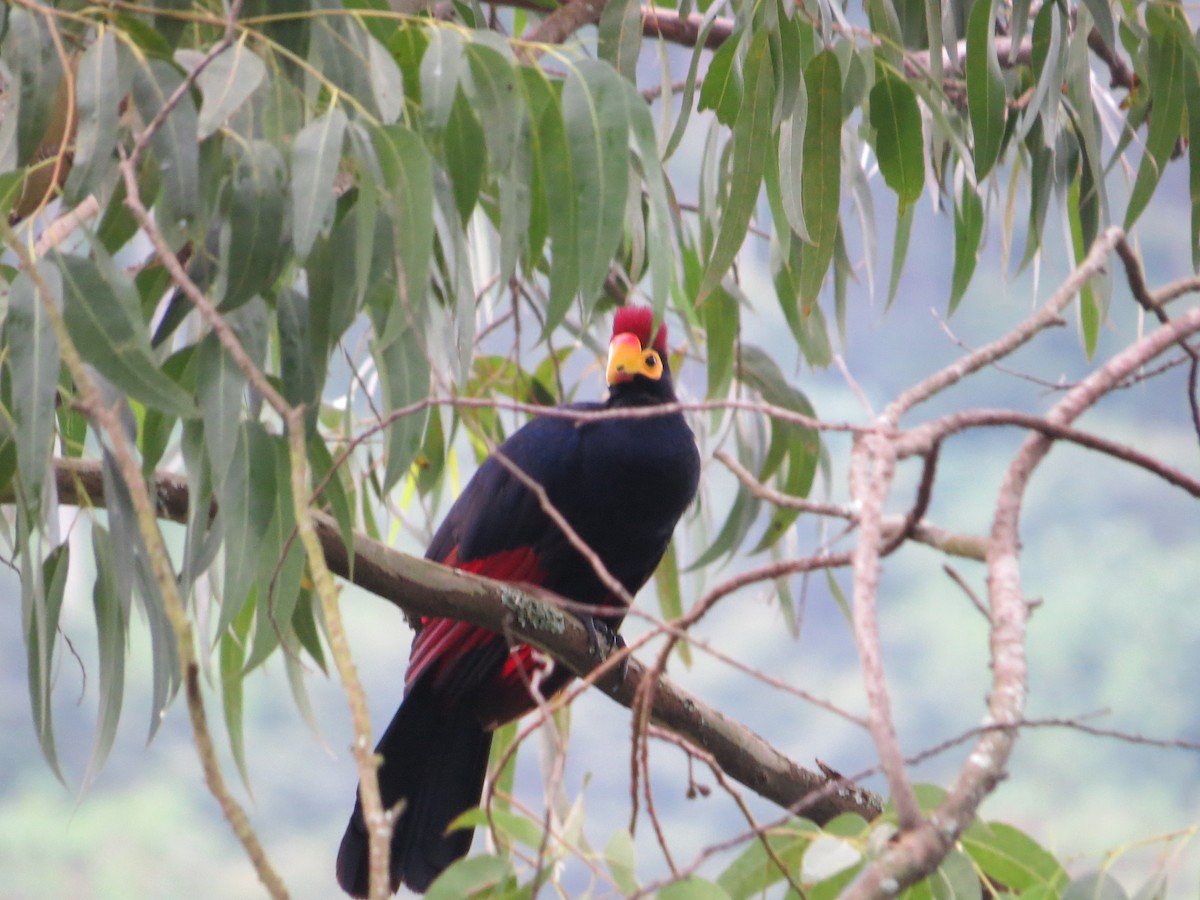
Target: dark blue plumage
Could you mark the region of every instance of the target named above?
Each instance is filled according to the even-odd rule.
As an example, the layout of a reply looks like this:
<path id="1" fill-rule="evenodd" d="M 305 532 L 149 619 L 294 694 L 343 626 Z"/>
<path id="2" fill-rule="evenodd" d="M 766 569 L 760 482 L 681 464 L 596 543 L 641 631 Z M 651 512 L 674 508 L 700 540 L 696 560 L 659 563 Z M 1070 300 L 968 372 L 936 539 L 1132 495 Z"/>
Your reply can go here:
<path id="1" fill-rule="evenodd" d="M 436 532 L 426 557 L 500 580 L 539 586 L 578 603 L 604 607 L 620 605 L 593 569 L 543 509 L 538 498 L 495 456 L 500 454 L 546 491 L 549 501 L 631 595 L 650 578 L 666 549 L 676 523 L 696 494 L 700 463 L 692 433 L 679 412 L 656 416 L 583 420 L 554 416 L 536 418 L 513 434 L 476 472 Z M 402 883 L 422 892 L 445 867 L 469 850 L 471 832 L 444 833 L 450 821 L 479 802 L 493 728 L 534 708 L 527 688 L 528 674 L 539 665 L 526 645 L 507 646 L 504 636 L 451 619 L 426 619 L 415 638 L 405 681 L 405 699 L 376 750 L 384 757 L 379 780 L 385 805 L 407 802 L 393 836 L 391 870 L 393 891 Z M 673 402 L 675 397 L 666 355 L 665 327 L 652 338 L 650 310 L 626 308 L 617 312 L 608 363 L 609 398 L 604 404 L 577 404 L 568 408 L 584 410 L 621 409 Z M 357 802 L 338 855 L 338 882 L 355 897 L 367 894 L 367 843 L 360 806 Z M 550 693 L 565 685 L 572 675 L 557 666 L 540 680 L 543 692 Z M 623 616 L 607 614 L 597 617 L 615 631 Z"/>

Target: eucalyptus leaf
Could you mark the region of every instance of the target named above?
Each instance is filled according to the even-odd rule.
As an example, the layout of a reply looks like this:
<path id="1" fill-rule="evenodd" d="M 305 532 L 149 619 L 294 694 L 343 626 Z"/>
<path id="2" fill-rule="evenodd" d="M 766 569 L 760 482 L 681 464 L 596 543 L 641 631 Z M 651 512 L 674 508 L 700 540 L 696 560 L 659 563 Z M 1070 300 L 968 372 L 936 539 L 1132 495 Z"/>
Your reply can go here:
<path id="1" fill-rule="evenodd" d="M 326 113 L 303 128 L 293 141 L 291 167 L 292 223 L 292 242 L 297 257 L 302 260 L 307 256 L 317 235 L 327 233 L 332 222 L 335 198 L 333 190 L 334 179 L 337 173 L 347 121 L 344 113 L 337 107 L 331 107 Z"/>
<path id="2" fill-rule="evenodd" d="M 244 103 L 263 81 L 267 72 L 265 64 L 245 43 L 239 41 L 228 46 L 209 61 L 194 80 L 201 93 L 202 101 L 197 120 L 197 138 L 202 141 L 219 129 L 238 108 Z M 195 50 L 181 49 L 175 52 L 175 61 L 191 74 L 207 55 Z"/>
<path id="3" fill-rule="evenodd" d="M 39 510 L 42 487 L 48 474 L 55 420 L 55 406 L 60 368 L 59 345 L 46 310 L 46 302 L 59 307 L 62 301 L 62 280 L 57 268 L 43 262 L 38 267 L 38 279 L 51 296 L 39 297 L 39 287 L 29 272 L 21 271 L 10 286 L 8 311 L 4 321 L 4 340 L 12 383 L 12 411 L 18 465 L 30 509 Z"/>

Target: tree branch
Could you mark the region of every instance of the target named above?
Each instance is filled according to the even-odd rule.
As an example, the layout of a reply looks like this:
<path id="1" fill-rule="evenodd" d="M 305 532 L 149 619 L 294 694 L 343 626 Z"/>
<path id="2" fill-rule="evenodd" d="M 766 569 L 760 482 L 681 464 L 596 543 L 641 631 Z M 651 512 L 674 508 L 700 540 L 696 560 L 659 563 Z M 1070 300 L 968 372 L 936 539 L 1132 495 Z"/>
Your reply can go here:
<path id="1" fill-rule="evenodd" d="M 594 655 L 584 627 L 572 616 L 564 614 L 546 595 L 538 595 L 400 552 L 356 533 L 352 547 L 347 548 L 333 519 L 319 512 L 312 517 L 331 572 L 395 604 L 410 616 L 451 617 L 516 637 L 554 656 L 582 677 L 602 664 Z M 756 734 L 662 677 L 655 685 L 652 720 L 709 753 L 729 776 L 775 804 L 797 812 L 820 824 L 844 812 L 855 812 L 869 819 L 879 814 L 881 802 L 867 791 L 851 790 L 793 762 Z M 54 467 L 61 503 L 106 505 L 99 462 L 55 458 Z M 154 490 L 159 517 L 185 523 L 189 495 L 185 481 L 178 474 L 156 472 Z M 596 686 L 621 705 L 631 707 L 647 668 L 632 658 L 624 672 L 602 676 Z"/>

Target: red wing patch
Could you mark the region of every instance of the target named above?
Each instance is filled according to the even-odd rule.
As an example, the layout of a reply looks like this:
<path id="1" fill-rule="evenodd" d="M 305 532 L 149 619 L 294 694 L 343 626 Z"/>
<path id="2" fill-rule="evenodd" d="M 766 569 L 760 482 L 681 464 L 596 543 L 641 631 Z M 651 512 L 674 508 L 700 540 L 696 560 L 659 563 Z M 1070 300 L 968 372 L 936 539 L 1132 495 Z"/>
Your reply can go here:
<path id="1" fill-rule="evenodd" d="M 445 677 L 450 666 L 470 652 L 485 645 L 499 636 L 495 632 L 453 619 L 427 617 L 422 619 L 422 628 L 414 642 L 405 679 L 406 687 L 410 685 L 432 666 L 439 679 Z M 441 562 L 446 565 L 498 580 L 516 583 L 537 584 L 541 578 L 537 554 L 531 548 L 522 547 L 467 562 L 459 562 L 457 545 Z M 504 681 L 521 678 L 516 664 L 511 656 L 505 666 Z M 526 671 L 530 671 L 529 650 L 524 646 L 520 648 L 523 665 Z"/>

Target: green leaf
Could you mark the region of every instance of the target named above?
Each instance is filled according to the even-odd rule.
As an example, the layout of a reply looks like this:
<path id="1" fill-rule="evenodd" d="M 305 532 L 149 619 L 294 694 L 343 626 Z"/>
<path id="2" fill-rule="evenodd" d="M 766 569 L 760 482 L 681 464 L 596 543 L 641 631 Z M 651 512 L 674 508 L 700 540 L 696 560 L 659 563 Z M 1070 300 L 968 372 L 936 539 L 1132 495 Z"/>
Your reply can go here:
<path id="1" fill-rule="evenodd" d="M 395 123 L 403 111 L 405 99 L 403 76 L 399 66 L 384 46 L 372 36 L 367 36 L 368 76 L 376 104 L 380 112 L 380 119 L 383 124 Z"/>
<path id="2" fill-rule="evenodd" d="M 655 584 L 659 599 L 660 613 L 664 621 L 671 621 L 680 618 L 683 613 L 682 594 L 678 561 L 673 542 L 668 548 L 654 574 Z M 676 649 L 681 660 L 686 667 L 691 665 L 691 652 L 687 641 L 681 641 L 676 644 Z"/>
<path id="3" fill-rule="evenodd" d="M 1096 278 L 1081 287 L 1079 295 L 1081 330 L 1086 354 L 1089 359 L 1094 355 L 1098 343 L 1099 331 L 1102 317 L 1099 294 L 1094 285 Z M 1083 191 L 1081 184 L 1083 178 L 1081 173 L 1081 177 L 1072 181 L 1068 190 L 1068 202 L 1067 213 L 1073 252 L 1077 262 L 1082 262 L 1090 248 L 1085 235 L 1085 226 L 1080 195 Z"/>
<path id="4" fill-rule="evenodd" d="M 58 88 L 62 78 L 62 67 L 49 31 L 50 26 L 46 17 L 15 6 L 10 11 L 7 32 L 3 43 L 4 57 L 15 82 L 16 91 L 9 90 L 8 110 L 16 115 L 17 162 L 22 165 L 33 162 L 58 111 Z"/>
<path id="5" fill-rule="evenodd" d="M 328 511 L 334 518 L 338 525 L 343 542 L 348 551 L 352 548 L 354 535 L 353 501 L 347 487 L 345 482 L 348 478 L 344 464 L 334 476 L 329 478 L 321 494 L 312 499 L 316 508 Z M 313 434 L 308 441 L 308 452 L 309 462 L 312 468 L 312 484 L 313 490 L 326 479 L 333 467 L 335 461 L 324 441 L 318 434 Z"/>
<path id="6" fill-rule="evenodd" d="M 285 159 L 276 147 L 264 141 L 251 141 L 243 145 L 229 188 L 230 194 L 229 211 L 220 229 L 220 253 L 222 261 L 217 291 L 223 313 L 231 311 L 258 294 L 265 293 L 274 282 L 284 263 L 284 228 L 286 221 L 285 181 L 287 177 Z"/>
<path id="7" fill-rule="evenodd" d="M 250 782 L 245 753 L 244 726 L 244 661 L 251 623 L 254 619 L 252 606 L 246 605 L 234 621 L 219 633 L 219 668 L 223 714 L 231 752 L 243 783 L 249 791 Z"/>
<path id="8" fill-rule="evenodd" d="M 458 92 L 443 134 L 443 152 L 460 219 L 465 222 L 469 219 L 478 198 L 486 161 L 486 151 L 485 132 L 464 93 Z"/>
<path id="9" fill-rule="evenodd" d="M 793 496 L 807 497 L 814 481 L 820 452 L 819 435 L 812 429 L 789 421 L 771 420 L 771 441 L 759 477 L 765 481 L 781 467 L 784 473 L 779 485 L 780 489 Z M 764 351 L 752 345 L 742 344 L 738 377 L 745 386 L 758 392 L 765 402 L 814 418 L 815 411 L 805 395 L 789 385 L 778 366 Z M 754 553 L 771 546 L 798 517 L 798 510 L 787 508 L 775 508 L 766 531 Z"/>
<path id="10" fill-rule="evenodd" d="M 404 272 L 404 292 L 401 296 L 402 304 L 412 309 L 419 309 L 425 296 L 429 274 L 430 256 L 434 243 L 433 192 L 433 161 L 419 136 L 402 125 L 379 127 L 371 131 L 372 144 L 377 154 L 384 185 L 385 208 L 396 226 L 393 230 Z M 397 335 L 390 331 L 379 339 L 388 344 Z M 402 323 L 401 316 L 393 320 Z"/>
<path id="11" fill-rule="evenodd" d="M 512 866 L 508 858 L 488 855 L 478 855 L 460 859 L 444 871 L 433 883 L 425 894 L 426 900 L 458 900 L 478 896 L 490 896 L 513 881 Z"/>
<path id="12" fill-rule="evenodd" d="M 197 122 L 197 138 L 203 140 L 220 128 L 237 109 L 244 103 L 264 80 L 267 71 L 264 62 L 242 42 L 235 42 L 209 61 L 195 81 L 201 93 L 202 101 Z M 175 52 L 175 61 L 190 73 L 207 55 L 196 50 L 180 49 Z"/>
<path id="13" fill-rule="evenodd" d="M 963 849 L 988 877 L 1007 886 L 1009 890 L 1022 892 L 1041 887 L 1051 888 L 1056 894 L 1068 883 L 1068 876 L 1056 859 L 1029 836 L 1009 825 L 1002 823 L 983 823 L 977 821 L 968 827 L 962 838 Z"/>
<path id="14" fill-rule="evenodd" d="M 741 33 L 734 33 L 727 38 L 712 56 L 700 92 L 697 111 L 713 110 L 721 124 L 732 127 L 741 114 L 743 91 L 742 81 L 744 72 L 749 77 L 748 67 L 751 63 L 745 62 L 740 73 L 736 64 Z M 763 33 L 763 48 L 753 51 L 760 56 L 766 53 L 765 32 L 755 32 L 754 40 L 758 40 L 759 33 Z M 759 59 L 753 66 L 762 65 Z"/>
<path id="15" fill-rule="evenodd" d="M 101 473 L 108 518 L 114 546 L 121 548 L 123 565 L 115 567 L 115 576 L 121 584 L 120 593 L 125 596 L 128 589 L 123 586 L 123 580 L 127 580 L 137 587 L 136 596 L 149 626 L 152 664 L 152 691 L 148 740 L 152 739 L 163 720 L 165 708 L 180 685 L 180 668 L 176 635 L 166 615 L 160 586 L 155 576 L 139 526 L 130 491 L 111 452 L 106 449 L 102 452 Z"/>
<path id="16" fill-rule="evenodd" d="M 604 858 L 618 891 L 625 896 L 633 895 L 638 889 L 636 874 L 636 847 L 629 831 L 623 828 L 615 831 L 605 847 Z"/>
<path id="17" fill-rule="evenodd" d="M 910 241 L 915 210 L 915 206 L 910 206 L 898 211 L 896 227 L 894 236 L 892 260 L 887 300 L 887 306 L 890 307 L 896 295 L 906 259 Z"/>
<path id="18" fill-rule="evenodd" d="M 1071 881 L 1061 895 L 1061 900 L 1128 900 L 1128 895 L 1118 881 L 1108 871 L 1101 871 L 1082 876 Z"/>
<path id="19" fill-rule="evenodd" d="M 317 235 L 328 232 L 333 220 L 335 198 L 333 186 L 340 159 L 347 119 L 339 107 L 330 107 L 323 116 L 304 127 L 293 140 L 291 165 L 292 225 L 292 241 L 297 258 L 303 260 L 308 254 Z"/>
<path id="20" fill-rule="evenodd" d="M 643 40 L 642 11 L 640 0 L 614 0 L 603 7 L 598 28 L 598 52 L 601 59 L 607 62 L 624 78 L 636 85 L 637 64 Z"/>
<path id="21" fill-rule="evenodd" d="M 332 12 L 340 12 L 342 4 L 333 0 L 311 0 L 310 10 L 303 11 L 303 16 L 311 21 L 311 50 L 308 61 L 312 67 L 311 71 L 320 73 L 322 84 L 331 95 L 336 91 L 351 95 L 373 118 L 380 113 L 375 103 L 375 91 L 371 76 L 370 46 L 373 39 L 369 31 L 362 27 L 359 20 Z"/>
<path id="22" fill-rule="evenodd" d="M 530 232 L 541 231 L 539 239 L 530 238 L 530 252 L 540 251 L 541 240 L 548 234 L 551 241 L 550 289 L 546 323 L 542 331 L 547 334 L 562 319 L 579 288 L 580 248 L 575 164 L 569 145 L 560 97 L 542 71 L 521 67 L 522 81 L 535 124 L 531 131 L 534 177 Z M 527 263 L 535 266 L 538 260 L 532 257 Z"/>
<path id="23" fill-rule="evenodd" d="M 288 441 L 283 435 L 271 435 L 270 446 L 253 446 L 251 452 L 272 455 L 274 464 L 274 486 L 271 492 L 274 507 L 269 525 L 260 544 L 257 563 L 257 612 L 253 642 L 243 668 L 248 671 L 262 663 L 286 637 L 299 597 L 305 564 L 304 549 L 296 533 Z"/>
<path id="24" fill-rule="evenodd" d="M 880 71 L 870 95 L 870 122 L 876 133 L 875 147 L 884 181 L 898 194 L 901 214 L 920 197 L 924 186 L 924 159 L 921 115 L 913 92 L 906 82 L 886 71 Z"/>
<path id="25" fill-rule="evenodd" d="M 749 900 L 760 895 L 769 888 L 783 880 L 784 874 L 767 853 L 762 840 L 751 840 L 741 853 L 718 878 L 718 883 L 733 900 Z M 802 820 L 795 820 L 786 826 L 771 829 L 764 836 L 774 854 L 790 872 L 797 872 L 804 854 L 811 841 L 819 832 L 816 826 Z"/>
<path id="26" fill-rule="evenodd" d="M 984 209 L 982 200 L 964 174 L 960 188 L 959 202 L 955 210 L 955 237 L 954 264 L 948 314 L 953 314 L 968 286 L 975 271 L 984 222 Z"/>
<path id="27" fill-rule="evenodd" d="M 1058 105 L 1061 101 L 1063 80 L 1067 61 L 1063 36 L 1062 10 L 1055 4 L 1046 4 L 1038 13 L 1035 20 L 1032 40 L 1034 69 L 1037 79 L 1033 94 L 1022 113 L 1012 139 L 1015 143 L 1023 141 L 1037 123 L 1042 126 L 1038 133 L 1049 139 L 1051 145 L 1057 131 Z M 1053 130 L 1046 132 L 1048 126 Z"/>
<path id="28" fill-rule="evenodd" d="M 677 149 L 686 132 L 692 109 L 699 63 L 706 46 L 707 39 L 716 21 L 716 17 L 707 17 L 701 27 L 692 51 L 688 71 L 683 83 L 683 91 L 680 97 L 680 112 L 662 154 L 664 160 L 669 159 Z M 737 38 L 732 36 L 723 43 L 722 47 L 737 43 Z M 710 60 L 709 74 L 713 74 Z"/>
<path id="29" fill-rule="evenodd" d="M 1148 55 L 1149 86 L 1153 104 L 1146 139 L 1146 149 L 1142 158 L 1126 210 L 1124 229 L 1128 232 L 1146 207 L 1173 152 L 1175 144 L 1181 132 L 1187 74 L 1185 67 L 1185 48 L 1175 29 L 1166 25 L 1157 28 L 1151 24 Z M 1148 23 L 1156 22 L 1158 17 L 1148 15 Z"/>
<path id="30" fill-rule="evenodd" d="M 139 298 L 133 284 L 107 260 L 99 261 L 71 255 L 57 255 L 56 261 L 63 276 L 64 296 L 63 316 L 70 336 L 81 356 L 116 386 L 138 401 L 180 418 L 192 418 L 198 411 L 187 393 L 157 367 L 150 345 L 145 322 L 141 319 Z"/>
<path id="31" fill-rule="evenodd" d="M 506 849 L 518 843 L 535 850 L 541 845 L 543 838 L 542 823 L 524 815 L 513 812 L 509 809 L 485 811 L 479 808 L 472 808 L 455 818 L 449 825 L 448 829 L 487 827 L 493 829 L 501 845 Z"/>
<path id="32" fill-rule="evenodd" d="M 753 36 L 744 61 L 745 94 L 733 126 L 732 147 L 732 172 L 727 193 L 727 202 L 720 220 L 719 230 L 711 254 L 704 271 L 695 303 L 700 304 L 721 281 L 732 264 L 743 242 L 757 202 L 766 162 L 766 155 L 771 146 L 771 120 L 774 104 L 774 85 L 768 52 L 769 36 L 765 30 L 758 30 Z"/>
<path id="33" fill-rule="evenodd" d="M 1200 271 L 1200 63 L 1189 57 L 1186 72 L 1185 97 L 1188 114 L 1188 132 L 1189 186 L 1191 213 L 1191 246 L 1193 271 Z"/>
<path id="34" fill-rule="evenodd" d="M 809 240 L 808 228 L 804 218 L 803 195 L 804 147 L 804 129 L 808 114 L 808 91 L 802 72 L 797 72 L 799 89 L 793 104 L 792 114 L 781 121 L 778 137 L 778 176 L 780 191 L 780 200 L 786 221 L 794 233 L 803 240 Z"/>
<path id="35" fill-rule="evenodd" d="M 447 126 L 457 92 L 458 84 L 466 68 L 466 63 L 463 52 L 463 41 L 457 30 L 450 27 L 432 27 L 427 30 L 429 41 L 420 64 L 420 81 L 425 125 L 437 132 Z"/>
<path id="36" fill-rule="evenodd" d="M 150 147 L 154 154 L 162 182 L 162 192 L 155 211 L 156 222 L 173 246 L 178 246 L 184 239 L 200 212 L 200 180 L 197 112 L 190 92 L 186 91 L 151 137 Z M 183 78 L 173 66 L 161 59 L 150 59 L 135 68 L 133 78 L 133 99 L 143 122 L 150 123 L 182 82 Z"/>
<path id="37" fill-rule="evenodd" d="M 93 593 L 93 605 L 97 631 L 99 674 L 97 727 L 94 741 L 80 789 L 81 796 L 86 791 L 106 760 L 114 739 L 121 712 L 124 689 L 124 668 L 128 623 L 126 616 L 131 599 L 128 593 L 129 582 L 117 578 L 114 570 L 118 563 L 108 531 L 97 523 L 92 523 L 93 558 L 97 569 Z"/>
<path id="38" fill-rule="evenodd" d="M 621 240 L 629 172 L 629 127 L 626 110 L 626 85 L 611 67 L 598 61 L 584 60 L 569 69 L 562 93 L 562 113 L 574 175 L 574 201 L 578 210 L 577 222 L 579 249 L 579 291 L 586 302 L 599 295 Z M 547 313 L 546 331 L 562 319 L 555 308 Z"/>
<path id="39" fill-rule="evenodd" d="M 222 520 L 225 559 L 222 603 L 217 629 L 220 634 L 234 622 L 254 589 L 262 545 L 267 534 L 275 509 L 275 457 L 271 438 L 258 422 L 244 422 L 241 427 L 226 477 L 217 484 L 218 514 Z"/>
<path id="40" fill-rule="evenodd" d="M 316 600 L 311 589 L 306 588 L 301 590 L 291 624 L 296 637 L 300 644 L 322 671 L 328 674 L 324 651 L 321 642 L 315 611 Z M 301 664 L 298 668 L 298 675 L 303 676 L 304 668 Z M 289 660 L 293 658 L 293 653 L 284 654 Z M 299 679 L 303 684 L 303 677 Z"/>
<path id="41" fill-rule="evenodd" d="M 121 100 L 129 91 L 129 75 L 122 78 L 118 62 L 118 46 L 112 31 L 105 31 L 85 52 L 79 64 L 76 80 L 76 103 L 78 120 L 72 168 L 64 189 L 65 202 L 72 206 L 80 202 L 90 194 L 101 195 L 101 185 L 115 169 L 117 161 L 114 151 L 118 138 Z"/>
<path id="42" fill-rule="evenodd" d="M 670 883 L 657 893 L 658 900 L 730 900 L 729 894 L 718 885 L 701 877 L 692 875 Z"/>
<path id="43" fill-rule="evenodd" d="M 833 51 L 825 50 L 808 64 L 805 75 L 808 98 L 808 116 L 804 138 L 804 168 L 802 190 L 804 216 L 811 242 L 803 245 L 800 270 L 800 295 L 803 308 L 806 312 L 815 302 L 832 259 L 837 238 L 841 183 L 841 137 L 842 105 L 840 65 Z"/>
<path id="44" fill-rule="evenodd" d="M 647 234 L 649 265 L 651 277 L 650 300 L 656 318 L 661 318 L 678 279 L 678 272 L 675 254 L 665 249 L 675 246 L 674 220 L 666 177 L 658 153 L 653 124 L 649 108 L 640 94 L 631 84 L 626 84 L 624 94 L 626 114 L 640 165 L 646 197 Z"/>
<path id="45" fill-rule="evenodd" d="M 994 32 L 995 0 L 981 0 L 971 7 L 967 27 L 967 49 L 966 72 L 968 109 L 974 140 L 974 168 L 976 181 L 982 181 L 997 161 L 1003 141 L 1006 117 L 1006 91 L 995 47 Z"/>
<path id="46" fill-rule="evenodd" d="M 39 564 L 25 548 L 29 542 L 27 534 L 22 542 L 22 606 L 25 623 L 28 679 L 34 726 L 43 755 L 55 775 L 62 781 L 55 745 L 51 704 L 53 685 L 53 655 L 69 565 L 69 545 L 64 543 L 50 551 L 40 565 L 37 574 L 31 570 Z"/>
<path id="47" fill-rule="evenodd" d="M 471 107 L 480 118 L 489 155 L 494 171 L 507 172 L 512 165 L 521 129 L 527 115 L 521 104 L 521 95 L 517 88 L 516 73 L 510 60 L 495 49 L 474 42 L 467 45 L 468 77 L 463 80 L 463 88 Z"/>
<path id="48" fill-rule="evenodd" d="M 386 346 L 374 345 L 372 351 L 378 370 L 385 415 L 427 397 L 430 385 L 430 366 L 413 330 L 408 328 Z M 385 433 L 385 454 L 387 462 L 382 489 L 389 490 L 407 472 L 419 449 L 428 411 L 421 410 L 401 417 L 388 426 Z"/>
<path id="49" fill-rule="evenodd" d="M 960 851 L 952 850 L 942 861 L 936 870 L 927 879 L 901 895 L 904 900 L 919 900 L 926 895 L 934 900 L 978 900 L 982 895 L 982 887 L 977 873 L 968 856 Z"/>
<path id="50" fill-rule="evenodd" d="M 16 443 L 17 460 L 30 509 L 39 509 L 42 489 L 49 467 L 55 420 L 55 405 L 59 376 L 60 362 L 58 342 L 46 312 L 45 301 L 59 306 L 62 301 L 62 279 L 57 269 L 43 261 L 38 266 L 38 271 L 51 296 L 43 300 L 32 277 L 25 271 L 20 272 L 11 284 L 7 314 L 4 319 L 4 336 L 12 382 L 12 412 Z"/>
<path id="51" fill-rule="evenodd" d="M 705 330 L 707 371 L 707 386 L 706 397 L 710 399 L 724 397 L 728 390 L 734 370 L 736 343 L 738 332 L 738 302 L 733 296 L 718 285 L 700 306 L 699 310 Z"/>
<path id="52" fill-rule="evenodd" d="M 319 404 L 319 389 L 313 357 L 313 345 L 309 329 L 309 300 L 307 296 L 289 288 L 279 292 L 276 305 L 279 342 L 280 376 L 284 398 L 291 405 L 306 405 L 309 416 L 309 422 L 314 424 Z"/>

